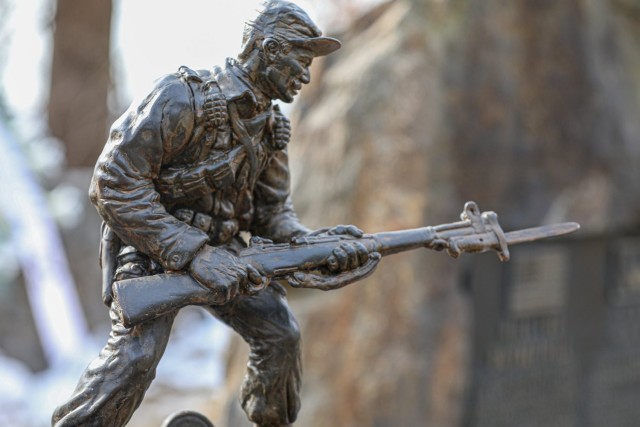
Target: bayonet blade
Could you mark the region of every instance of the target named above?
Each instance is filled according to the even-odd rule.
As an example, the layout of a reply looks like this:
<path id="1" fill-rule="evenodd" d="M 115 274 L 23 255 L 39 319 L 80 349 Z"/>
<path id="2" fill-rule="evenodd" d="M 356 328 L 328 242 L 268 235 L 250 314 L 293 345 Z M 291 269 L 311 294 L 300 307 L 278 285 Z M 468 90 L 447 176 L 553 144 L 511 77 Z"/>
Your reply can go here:
<path id="1" fill-rule="evenodd" d="M 580 224 L 573 222 L 566 222 L 564 223 L 559 223 L 518 230 L 505 233 L 506 240 L 508 245 L 535 241 L 540 239 L 564 235 L 576 231 L 580 228 Z"/>

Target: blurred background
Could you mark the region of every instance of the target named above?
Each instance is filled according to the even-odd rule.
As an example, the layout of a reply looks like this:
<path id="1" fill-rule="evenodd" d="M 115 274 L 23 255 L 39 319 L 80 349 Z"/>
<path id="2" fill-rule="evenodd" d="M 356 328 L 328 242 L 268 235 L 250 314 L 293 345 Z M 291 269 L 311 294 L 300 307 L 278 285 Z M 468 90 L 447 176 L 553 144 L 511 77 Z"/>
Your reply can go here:
<path id="1" fill-rule="evenodd" d="M 336 0 L 298 2 L 329 34 L 343 40 L 343 49 L 313 63 L 312 80 L 288 111 L 295 129 L 290 147 L 295 207 L 310 228 L 350 222 L 372 233 L 455 221 L 465 201 L 474 199 L 483 210 L 496 210 L 505 230 L 561 221 L 579 221 L 583 229 L 571 237 L 512 248 L 512 261 L 502 265 L 494 254 L 466 255 L 455 261 L 443 254 L 418 251 L 385 259 L 373 277 L 337 292 L 289 291 L 289 300 L 303 330 L 303 405 L 297 426 L 434 426 L 438 427 L 523 426 L 636 426 L 640 415 L 640 171 L 640 2 L 636 0 Z M 238 53 L 244 24 L 260 6 L 256 0 L 111 0 L 0 0 L 0 182 L 0 416 L 0 426 L 47 427 L 52 409 L 70 395 L 83 368 L 102 348 L 109 330 L 107 309 L 101 302 L 98 262 L 99 218 L 86 196 L 92 171 L 110 125 L 136 96 L 144 96 L 154 79 L 180 67 L 209 68 Z M 218 426 L 249 426 L 237 400 L 248 348 L 241 340 L 196 307 L 181 311 L 157 378 L 129 426 L 154 427 L 175 410 L 194 409 L 207 414 Z"/>

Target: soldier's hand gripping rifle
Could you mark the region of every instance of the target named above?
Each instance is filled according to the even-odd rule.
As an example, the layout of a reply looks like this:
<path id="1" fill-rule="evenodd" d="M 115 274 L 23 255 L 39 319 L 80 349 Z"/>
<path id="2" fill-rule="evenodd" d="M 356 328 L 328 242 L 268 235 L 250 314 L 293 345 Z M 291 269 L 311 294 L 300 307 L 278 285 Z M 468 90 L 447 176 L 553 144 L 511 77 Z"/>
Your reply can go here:
<path id="1" fill-rule="evenodd" d="M 336 289 L 362 279 L 372 273 L 379 260 L 383 256 L 419 248 L 445 250 L 454 258 L 465 252 L 476 252 L 495 251 L 502 262 L 509 259 L 509 245 L 527 242 L 573 232 L 579 228 L 578 223 L 562 223 L 504 233 L 494 212 L 481 213 L 474 202 L 466 202 L 460 221 L 453 223 L 407 230 L 364 235 L 358 238 L 347 235 L 320 235 L 297 238 L 287 244 L 277 244 L 261 239 L 252 239 L 252 244 L 248 248 L 241 250 L 238 256 L 244 263 L 250 264 L 272 280 L 287 280 L 291 286 L 329 290 Z M 171 272 L 152 276 L 123 280 L 114 283 L 115 306 L 125 326 L 129 327 L 189 305 L 214 305 L 219 303 L 214 292 L 198 282 L 185 272 Z M 327 263 L 335 249 L 346 242 L 355 240 L 365 246 L 370 253 L 368 261 L 358 268 L 334 275 L 326 274 L 329 269 Z"/>

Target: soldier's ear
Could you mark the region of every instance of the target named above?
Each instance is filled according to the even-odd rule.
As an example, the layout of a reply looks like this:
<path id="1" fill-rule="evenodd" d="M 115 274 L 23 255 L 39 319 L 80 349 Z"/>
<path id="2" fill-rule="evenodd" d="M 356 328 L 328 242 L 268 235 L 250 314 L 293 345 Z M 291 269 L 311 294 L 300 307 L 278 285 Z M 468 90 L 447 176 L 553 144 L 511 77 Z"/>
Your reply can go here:
<path id="1" fill-rule="evenodd" d="M 270 62 L 274 61 L 279 55 L 281 51 L 281 44 L 275 39 L 270 37 L 265 39 L 262 43 L 262 47 L 264 55 Z"/>

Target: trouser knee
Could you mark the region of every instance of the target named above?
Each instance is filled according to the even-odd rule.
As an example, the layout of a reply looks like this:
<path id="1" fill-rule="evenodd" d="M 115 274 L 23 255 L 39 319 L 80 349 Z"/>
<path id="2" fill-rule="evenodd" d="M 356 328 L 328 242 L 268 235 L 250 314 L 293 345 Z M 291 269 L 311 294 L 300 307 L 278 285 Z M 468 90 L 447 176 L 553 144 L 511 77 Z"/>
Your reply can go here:
<path id="1" fill-rule="evenodd" d="M 292 318 L 287 328 L 282 330 L 282 333 L 278 340 L 278 346 L 291 350 L 296 349 L 300 346 L 301 336 L 300 329 L 296 321 Z"/>
<path id="2" fill-rule="evenodd" d="M 145 379 L 147 381 L 151 381 L 155 376 L 156 367 L 159 359 L 156 355 L 149 353 L 150 354 L 142 353 L 137 353 L 139 354 L 131 355 L 129 360 L 130 378 Z"/>

